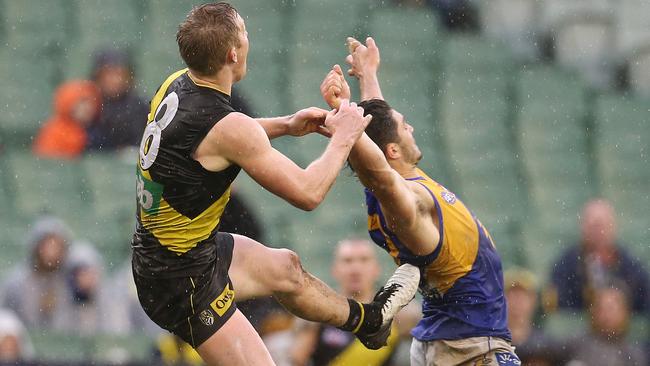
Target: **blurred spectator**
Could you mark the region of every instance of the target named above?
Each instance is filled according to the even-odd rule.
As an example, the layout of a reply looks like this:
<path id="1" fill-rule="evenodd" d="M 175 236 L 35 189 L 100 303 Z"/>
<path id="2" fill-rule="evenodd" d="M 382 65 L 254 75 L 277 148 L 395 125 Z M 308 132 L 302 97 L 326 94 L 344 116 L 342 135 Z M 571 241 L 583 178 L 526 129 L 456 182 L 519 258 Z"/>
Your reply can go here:
<path id="1" fill-rule="evenodd" d="M 288 312 L 273 298 L 272 310 L 267 312 L 260 322 L 258 331 L 276 366 L 293 366 L 290 350 L 295 341 L 293 329 L 294 323 L 298 319 Z"/>
<path id="2" fill-rule="evenodd" d="M 611 287 L 606 287 L 595 290 L 593 302 L 591 309 L 591 331 L 587 336 L 578 338 L 570 345 L 572 358 L 568 365 L 573 366 L 637 366 L 646 365 L 645 355 L 641 348 L 633 345 L 625 340 L 628 330 L 630 315 L 630 309 L 628 305 L 628 296 L 623 288 L 624 284 Z"/>
<path id="3" fill-rule="evenodd" d="M 553 267 L 550 290 L 546 295 L 545 303 L 552 311 L 556 304 L 559 308 L 582 309 L 587 309 L 591 304 L 594 292 L 610 283 L 618 281 L 626 283 L 629 287 L 635 289 L 628 300 L 633 311 L 640 312 L 648 312 L 649 277 L 641 262 L 633 257 L 621 246 L 617 243 L 616 232 L 615 212 L 611 204 L 603 199 L 596 199 L 588 202 L 584 207 L 581 218 L 581 238 L 578 244 L 568 248 Z"/>
<path id="4" fill-rule="evenodd" d="M 102 50 L 95 57 L 92 76 L 101 91 L 102 99 L 102 106 L 100 116 L 88 129 L 89 139 L 89 149 L 111 151 L 126 147 L 139 145 L 146 122 L 149 109 L 148 103 L 135 94 L 133 87 L 134 71 L 128 55 L 124 52 L 116 50 Z"/>
<path id="5" fill-rule="evenodd" d="M 512 336 L 512 343 L 523 365 L 550 366 L 561 364 L 561 345 L 556 343 L 549 337 L 534 322 L 535 313 L 538 308 L 538 289 L 537 280 L 532 272 L 522 269 L 514 268 L 504 272 L 505 295 L 507 299 L 508 317 L 508 323 Z"/>
<path id="6" fill-rule="evenodd" d="M 145 334 L 153 338 L 157 338 L 161 334 L 166 332 L 152 321 L 146 314 L 142 308 L 138 299 L 132 272 L 131 258 L 129 258 L 119 270 L 114 272 L 112 277 L 107 282 L 107 291 L 110 295 L 108 296 L 106 309 L 104 313 L 106 319 L 111 319 L 106 330 L 108 333 L 117 334 Z"/>
<path id="7" fill-rule="evenodd" d="M 429 4 L 436 10 L 447 29 L 454 31 L 465 31 L 478 32 L 480 29 L 478 11 L 475 4 L 470 0 L 428 0 Z"/>
<path id="8" fill-rule="evenodd" d="M 96 86 L 90 81 L 71 81 L 63 84 L 56 90 L 53 100 L 53 108 L 54 114 L 41 128 L 34 142 L 33 151 L 38 156 L 50 158 L 74 158 L 80 156 L 87 146 L 87 135 L 85 130 L 98 115 L 100 103 L 100 93 Z"/>
<path id="9" fill-rule="evenodd" d="M 386 347 L 376 351 L 366 349 L 355 337 L 352 333 L 342 331 L 332 326 L 301 321 L 297 330 L 297 335 L 293 345 L 291 355 L 295 366 L 311 365 L 316 366 L 328 365 L 332 363 L 355 365 L 388 365 L 395 353 L 401 337 L 410 337 L 408 333 L 419 319 L 419 308 L 407 307 L 398 314 Z M 373 244 L 366 240 L 350 239 L 341 241 L 336 247 L 332 267 L 332 275 L 339 286 L 339 290 L 344 296 L 351 297 L 362 302 L 367 302 L 372 300 L 376 292 L 376 282 L 379 278 L 381 271 Z"/>
<path id="10" fill-rule="evenodd" d="M 7 309 L 0 309 L 0 364 L 18 364 L 22 361 L 28 360 L 33 357 L 33 348 L 28 335 L 23 325 L 16 315 L 11 311 Z"/>
<path id="11" fill-rule="evenodd" d="M 67 271 L 68 295 L 70 299 L 70 306 L 64 314 L 66 318 L 62 323 L 62 330 L 70 331 L 79 334 L 96 334 L 104 331 L 110 327 L 111 321 L 105 321 L 105 307 L 108 303 L 107 293 L 103 283 L 103 265 L 101 256 L 94 247 L 87 243 L 75 243 L 70 249 L 66 267 Z"/>
<path id="12" fill-rule="evenodd" d="M 65 313 L 72 306 L 68 292 L 64 269 L 70 238 L 69 230 L 61 220 L 51 217 L 45 217 L 37 221 L 28 236 L 27 244 L 29 245 L 30 255 L 25 264 L 19 265 L 7 279 L 3 286 L 1 306 L 13 310 L 27 327 L 52 328 L 62 327 L 61 321 L 65 319 Z"/>
<path id="13" fill-rule="evenodd" d="M 418 8 L 429 6 L 436 12 L 444 27 L 451 31 L 463 31 L 476 32 L 480 31 L 479 13 L 476 4 L 471 0 L 393 0 L 392 2 L 395 6 Z"/>

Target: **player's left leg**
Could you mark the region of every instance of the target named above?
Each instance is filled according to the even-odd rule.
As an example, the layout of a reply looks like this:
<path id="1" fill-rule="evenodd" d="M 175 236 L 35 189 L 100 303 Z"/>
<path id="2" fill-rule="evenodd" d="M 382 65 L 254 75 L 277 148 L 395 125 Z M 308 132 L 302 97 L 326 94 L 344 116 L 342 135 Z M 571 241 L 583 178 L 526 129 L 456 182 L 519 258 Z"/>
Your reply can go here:
<path id="1" fill-rule="evenodd" d="M 251 365 L 258 366 L 268 366 L 275 365 L 269 353 L 259 335 L 241 312 L 238 309 L 219 330 L 196 349 L 199 354 L 208 366 L 219 366 L 223 365 L 234 366 L 247 366 Z"/>

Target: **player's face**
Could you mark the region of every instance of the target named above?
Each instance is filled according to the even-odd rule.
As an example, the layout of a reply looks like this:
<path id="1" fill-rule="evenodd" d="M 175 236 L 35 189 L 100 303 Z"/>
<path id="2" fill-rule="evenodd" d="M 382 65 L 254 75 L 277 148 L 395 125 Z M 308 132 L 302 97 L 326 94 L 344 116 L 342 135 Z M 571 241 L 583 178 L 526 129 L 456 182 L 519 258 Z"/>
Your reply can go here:
<path id="1" fill-rule="evenodd" d="M 343 243 L 338 248 L 336 253 L 332 271 L 333 276 L 338 283 L 341 289 L 347 296 L 351 296 L 366 292 L 372 292 L 379 275 L 379 267 L 374 250 L 370 244 L 347 244 Z"/>
<path id="2" fill-rule="evenodd" d="M 249 49 L 248 33 L 247 32 L 244 20 L 238 13 L 237 15 L 237 22 L 240 29 L 239 39 L 240 43 L 240 47 L 236 48 L 238 62 L 237 63 L 237 67 L 235 71 L 235 81 L 239 81 L 243 79 L 246 74 L 247 70 L 247 57 Z"/>
<path id="3" fill-rule="evenodd" d="M 398 135 L 400 139 L 399 145 L 402 151 L 403 159 L 406 163 L 413 164 L 417 164 L 423 156 L 414 138 L 413 134 L 414 130 L 412 126 L 408 123 L 403 115 L 395 110 L 392 110 L 393 118 L 397 123 Z"/>

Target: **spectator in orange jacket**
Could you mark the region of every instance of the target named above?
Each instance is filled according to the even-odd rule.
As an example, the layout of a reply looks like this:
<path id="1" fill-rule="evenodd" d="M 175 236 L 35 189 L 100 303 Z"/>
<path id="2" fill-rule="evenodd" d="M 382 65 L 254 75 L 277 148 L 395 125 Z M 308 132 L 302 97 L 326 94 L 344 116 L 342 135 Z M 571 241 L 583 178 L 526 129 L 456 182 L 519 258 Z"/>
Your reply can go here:
<path id="1" fill-rule="evenodd" d="M 72 159 L 79 156 L 85 150 L 87 143 L 87 137 L 85 129 L 89 123 L 95 119 L 99 111 L 100 103 L 100 94 L 98 88 L 90 81 L 77 80 L 64 83 L 55 92 L 53 104 L 54 115 L 42 126 L 35 140 L 33 147 L 33 153 L 40 157 Z"/>

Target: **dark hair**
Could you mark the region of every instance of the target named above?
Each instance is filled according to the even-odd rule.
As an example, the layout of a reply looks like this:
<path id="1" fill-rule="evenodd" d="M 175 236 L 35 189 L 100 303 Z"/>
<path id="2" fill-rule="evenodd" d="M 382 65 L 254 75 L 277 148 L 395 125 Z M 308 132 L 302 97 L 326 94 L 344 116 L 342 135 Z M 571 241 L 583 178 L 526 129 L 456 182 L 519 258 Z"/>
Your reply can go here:
<path id="1" fill-rule="evenodd" d="M 229 4 L 224 2 L 206 4 L 193 8 L 179 27 L 176 37 L 181 57 L 190 69 L 201 75 L 211 75 L 219 71 L 226 62 L 227 53 L 231 48 L 240 46 L 239 35 L 240 29 L 236 21 L 237 17 L 237 10 Z"/>
<path id="2" fill-rule="evenodd" d="M 360 106 L 364 109 L 364 115 L 370 114 L 373 116 L 372 120 L 365 131 L 372 141 L 376 143 L 385 154 L 387 144 L 392 143 L 398 143 L 400 140 L 397 130 L 397 124 L 393 117 L 392 108 L 384 100 L 378 99 L 370 99 L 372 100 L 363 101 L 358 104 Z"/>

